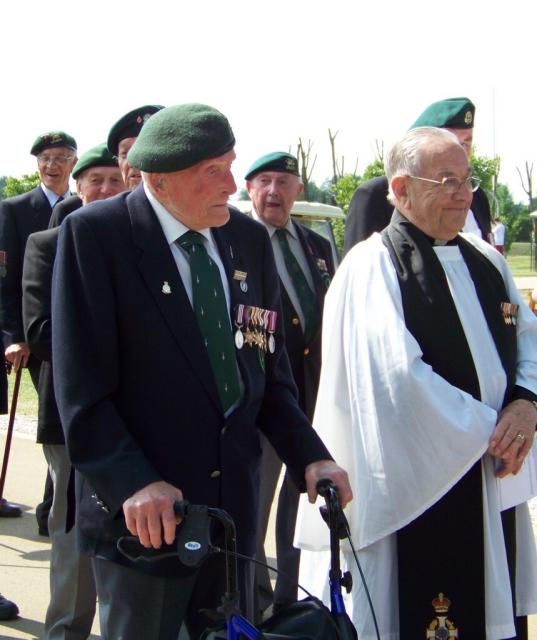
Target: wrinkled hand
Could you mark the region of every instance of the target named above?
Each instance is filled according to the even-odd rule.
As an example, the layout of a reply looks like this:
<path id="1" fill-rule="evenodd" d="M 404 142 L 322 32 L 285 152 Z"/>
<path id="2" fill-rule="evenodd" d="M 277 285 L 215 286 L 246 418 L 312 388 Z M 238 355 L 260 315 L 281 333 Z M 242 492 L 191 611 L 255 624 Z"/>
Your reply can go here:
<path id="1" fill-rule="evenodd" d="M 14 371 L 17 372 L 21 366 L 26 367 L 31 352 L 26 342 L 22 342 L 20 343 L 15 343 L 8 346 L 5 351 L 5 359 L 11 364 Z"/>
<path id="2" fill-rule="evenodd" d="M 159 481 L 150 484 L 134 494 L 122 504 L 126 521 L 126 525 L 130 533 L 138 537 L 141 544 L 147 548 L 152 547 L 157 549 L 161 547 L 163 539 L 162 533 L 164 532 L 164 540 L 167 544 L 171 544 L 175 538 L 176 525 L 181 521 L 175 516 L 173 509 L 174 502 L 183 500 L 183 494 L 179 489 L 163 481 Z"/>
<path id="3" fill-rule="evenodd" d="M 316 484 L 321 479 L 330 479 L 337 486 L 339 501 L 342 509 L 351 501 L 353 496 L 349 481 L 347 472 L 337 465 L 334 461 L 328 460 L 322 460 L 310 464 L 306 467 L 305 474 L 305 478 L 309 502 L 314 503 L 317 496 Z"/>
<path id="4" fill-rule="evenodd" d="M 535 426 L 537 422 L 537 411 L 533 404 L 526 400 L 519 399 L 511 402 L 503 409 L 499 415 L 496 427 L 490 439 L 488 453 L 500 460 L 502 464 L 496 472 L 496 476 L 502 478 L 510 474 L 516 474 L 521 468 L 525 458 L 532 446 L 535 435 Z"/>

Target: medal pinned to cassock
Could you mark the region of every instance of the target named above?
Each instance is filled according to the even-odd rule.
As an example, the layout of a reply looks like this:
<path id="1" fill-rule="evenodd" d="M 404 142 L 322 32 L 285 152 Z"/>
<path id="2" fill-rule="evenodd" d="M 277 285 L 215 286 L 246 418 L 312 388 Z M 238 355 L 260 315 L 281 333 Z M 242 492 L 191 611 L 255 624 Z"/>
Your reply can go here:
<path id="1" fill-rule="evenodd" d="M 507 302 L 501 302 L 501 308 L 502 314 L 505 324 L 517 326 L 516 325 L 519 306 L 520 305 Z"/>
<path id="2" fill-rule="evenodd" d="M 234 314 L 234 323 L 236 327 L 235 336 L 235 344 L 238 349 L 242 349 L 245 344 L 251 347 L 256 346 L 264 353 L 269 352 L 274 354 L 275 348 L 275 341 L 274 334 L 276 326 L 278 312 L 254 306 L 240 304 L 235 307 Z"/>

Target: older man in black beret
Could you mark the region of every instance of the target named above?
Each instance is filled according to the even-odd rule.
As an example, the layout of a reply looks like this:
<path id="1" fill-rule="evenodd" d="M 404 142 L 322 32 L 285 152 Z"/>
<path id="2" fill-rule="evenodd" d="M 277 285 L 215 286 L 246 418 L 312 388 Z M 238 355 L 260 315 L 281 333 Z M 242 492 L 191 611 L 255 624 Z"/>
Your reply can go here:
<path id="1" fill-rule="evenodd" d="M 132 110 L 121 117 L 112 127 L 108 136 L 107 145 L 110 152 L 118 159 L 119 165 L 126 187 L 130 190 L 134 189 L 141 181 L 141 174 L 139 170 L 129 164 L 127 157 L 129 150 L 133 145 L 141 130 L 150 117 L 162 109 L 163 107 L 159 105 L 143 105 Z"/>
<path id="2" fill-rule="evenodd" d="M 298 486 L 313 498 L 317 479 L 331 476 L 340 487 L 342 503 L 352 498 L 346 475 L 334 462 L 298 406 L 283 337 L 276 269 L 268 236 L 262 227 L 239 212 L 230 212 L 226 201 L 236 188 L 231 172 L 235 140 L 227 119 L 212 107 L 190 103 L 161 110 L 147 122 L 128 155 L 128 162 L 142 172 L 143 184 L 130 193 L 91 204 L 62 223 L 53 286 L 53 337 L 56 395 L 71 461 L 79 473 L 77 525 L 82 546 L 93 558 L 100 607 L 101 629 L 105 638 L 175 639 L 183 619 L 193 639 L 205 629 L 209 619 L 199 610 L 216 607 L 225 588 L 221 558 L 212 555 L 199 570 L 187 570 L 174 558 L 136 565 L 117 552 L 117 537 L 131 532 L 145 547 L 157 549 L 175 539 L 174 501 L 183 500 L 227 509 L 236 523 L 239 552 L 254 555 L 260 447 L 256 426 L 262 429 L 291 471 Z M 242 596 L 251 596 L 251 572 L 241 565 Z"/>
<path id="3" fill-rule="evenodd" d="M 346 221 L 344 248 L 345 255 L 357 242 L 367 239 L 375 231 L 379 232 L 387 226 L 393 212 L 393 207 L 388 200 L 388 181 L 384 175 L 367 181 L 356 190 L 350 203 Z M 475 114 L 475 106 L 466 96 L 446 99 L 430 104 L 412 125 L 410 129 L 425 126 L 429 126 L 447 129 L 456 135 L 467 156 L 471 155 Z M 475 191 L 470 209 L 466 219 L 463 231 L 472 233 L 492 244 L 490 206 L 485 192 L 480 188 Z"/>

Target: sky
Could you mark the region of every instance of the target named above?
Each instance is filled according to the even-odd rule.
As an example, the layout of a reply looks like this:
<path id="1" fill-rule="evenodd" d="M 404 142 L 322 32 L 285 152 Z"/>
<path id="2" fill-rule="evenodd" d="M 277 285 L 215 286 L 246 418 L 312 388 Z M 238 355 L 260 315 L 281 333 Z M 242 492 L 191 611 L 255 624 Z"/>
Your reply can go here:
<path id="1" fill-rule="evenodd" d="M 534 161 L 537 184 L 537 85 L 534 44 L 537 6 L 534 0 L 455 0 L 445 3 L 417 0 L 396 1 L 310 0 L 203 0 L 187 3 L 182 0 L 94 0 L 90 3 L 59 0 L 4 0 L 0 9 L 2 70 L 0 112 L 0 175 L 19 175 L 36 171 L 35 159 L 28 153 L 34 139 L 46 131 L 61 129 L 76 137 L 80 153 L 105 140 L 111 126 L 121 115 L 142 104 L 208 103 L 226 114 L 235 133 L 237 158 L 233 170 L 239 189 L 248 166 L 259 156 L 274 150 L 295 151 L 299 137 L 314 144 L 312 154 L 317 156 L 312 178 L 319 184 L 332 175 L 328 130 L 337 131 L 336 153 L 345 158 L 345 167 L 351 172 L 358 160 L 358 174 L 375 158 L 377 140 L 387 149 L 431 102 L 449 97 L 468 96 L 477 105 L 474 139 L 477 154 L 501 157 L 500 181 L 508 184 L 517 202 L 525 198 L 516 169 Z"/>

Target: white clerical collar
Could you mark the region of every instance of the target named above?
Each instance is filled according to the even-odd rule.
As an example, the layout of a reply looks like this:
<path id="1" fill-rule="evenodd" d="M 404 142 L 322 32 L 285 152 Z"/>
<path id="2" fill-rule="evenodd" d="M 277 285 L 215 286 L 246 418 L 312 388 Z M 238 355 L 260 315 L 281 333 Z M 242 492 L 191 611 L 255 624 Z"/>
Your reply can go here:
<path id="1" fill-rule="evenodd" d="M 72 195 L 68 187 L 64 194 L 59 195 L 49 189 L 42 183 L 39 183 L 52 209 L 56 204 L 60 197 L 64 199 Z"/>
<path id="2" fill-rule="evenodd" d="M 174 244 L 182 235 L 191 230 L 171 214 L 162 203 L 159 202 L 144 183 L 143 185 L 144 191 L 158 219 L 168 243 L 170 245 Z M 210 228 L 204 228 L 196 231 L 204 236 L 210 244 L 214 244 Z"/>
<path id="3" fill-rule="evenodd" d="M 266 222 L 260 218 L 256 211 L 252 205 L 252 216 L 255 220 L 259 222 L 265 226 L 271 238 L 278 229 L 283 227 L 276 227 Z M 283 228 L 287 230 L 289 234 L 298 240 L 298 236 L 295 225 L 294 226 L 293 222 L 290 215 L 286 224 Z"/>

